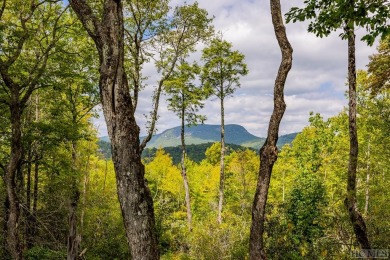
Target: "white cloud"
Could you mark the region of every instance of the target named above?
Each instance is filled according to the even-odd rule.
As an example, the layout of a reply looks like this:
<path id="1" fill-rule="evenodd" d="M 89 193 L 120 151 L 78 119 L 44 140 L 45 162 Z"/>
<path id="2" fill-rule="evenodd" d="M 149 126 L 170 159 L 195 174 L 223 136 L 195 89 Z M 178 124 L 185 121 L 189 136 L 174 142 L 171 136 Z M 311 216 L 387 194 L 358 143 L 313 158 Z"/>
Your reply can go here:
<path id="1" fill-rule="evenodd" d="M 198 0 L 200 7 L 207 9 L 210 15 L 215 15 L 214 24 L 217 30 L 222 31 L 225 39 L 233 43 L 233 48 L 238 50 L 245 54 L 249 70 L 249 74 L 241 80 L 242 87 L 231 97 L 226 100 L 225 110 L 226 114 L 226 124 L 239 124 L 244 126 L 252 133 L 259 136 L 266 136 L 268 121 L 273 109 L 273 85 L 281 57 L 279 47 L 275 38 L 269 12 L 269 2 L 258 0 L 220 0 L 216 1 L 204 0 Z M 308 123 L 309 111 L 320 112 L 325 118 L 335 115 L 340 112 L 347 103 L 344 97 L 347 68 L 347 42 L 340 39 L 336 31 L 326 38 L 318 38 L 307 32 L 307 23 L 296 23 L 286 25 L 288 37 L 294 50 L 292 68 L 287 80 L 285 88 L 287 108 L 280 130 L 281 134 L 299 131 Z M 147 88 L 140 98 L 137 119 L 143 135 L 145 132 L 145 119 L 143 115 L 150 112 L 152 88 Z M 169 112 L 164 101 L 160 105 L 159 113 L 160 117 L 157 126 L 159 132 L 172 127 L 179 125 L 179 121 L 173 113 Z M 206 101 L 205 109 L 201 112 L 208 116 L 208 124 L 220 124 L 220 118 L 219 101 L 215 99 Z M 357 41 L 357 63 L 358 67 L 363 69 L 368 62 L 368 56 L 375 51 L 374 47 L 367 47 L 365 43 Z M 149 78 L 148 83 L 155 85 L 158 76 L 152 65 L 146 65 L 144 72 Z M 283 12 L 287 12 L 292 5 L 299 5 L 303 2 L 282 0 Z M 95 123 L 100 125 L 99 129 L 101 136 L 106 134 L 100 119 Z M 363 35 L 364 30 L 357 30 L 357 40 Z M 193 58 L 200 58 L 200 53 L 192 55 Z M 172 4 L 183 3 L 183 1 L 175 0 Z"/>

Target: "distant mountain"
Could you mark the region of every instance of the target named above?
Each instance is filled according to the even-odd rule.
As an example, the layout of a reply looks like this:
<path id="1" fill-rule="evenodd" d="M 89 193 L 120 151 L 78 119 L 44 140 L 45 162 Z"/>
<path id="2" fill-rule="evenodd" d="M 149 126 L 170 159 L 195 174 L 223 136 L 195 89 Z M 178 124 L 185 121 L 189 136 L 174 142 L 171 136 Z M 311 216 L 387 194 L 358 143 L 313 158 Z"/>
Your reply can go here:
<path id="1" fill-rule="evenodd" d="M 281 147 L 285 145 L 286 144 L 291 144 L 293 140 L 294 140 L 298 133 L 292 133 L 284 135 L 283 135 L 279 137 L 277 144 L 278 147 Z"/>
<path id="2" fill-rule="evenodd" d="M 210 142 L 211 143 L 215 142 L 220 141 L 220 125 L 205 125 L 200 125 L 188 127 L 185 127 L 185 136 L 186 144 L 201 144 Z M 239 125 L 231 124 L 225 126 L 225 142 L 232 144 L 241 145 L 245 143 L 257 143 L 262 141 L 264 139 L 255 136 L 251 134 L 243 127 Z M 181 134 L 181 127 L 174 127 L 154 136 L 148 144 L 147 147 L 149 148 L 168 147 L 172 147 L 176 146 L 181 145 L 180 132 Z"/>
<path id="3" fill-rule="evenodd" d="M 251 148 L 258 150 L 265 140 L 265 138 L 258 137 L 249 133 L 244 127 L 234 124 L 225 125 L 225 142 L 229 144 L 233 144 Z M 208 143 L 212 143 L 220 141 L 220 125 L 209 125 L 205 124 L 185 128 L 185 132 L 186 144 L 188 145 L 195 144 L 193 145 Z M 147 148 L 169 147 L 173 147 L 181 145 L 180 132 L 181 127 L 173 127 L 175 128 L 168 129 L 159 134 L 156 134 L 147 145 Z M 278 143 L 279 148 L 285 144 L 290 143 L 294 139 L 297 133 L 293 133 L 286 135 L 280 136 Z M 109 141 L 108 137 L 101 137 L 100 140 L 105 142 Z"/>

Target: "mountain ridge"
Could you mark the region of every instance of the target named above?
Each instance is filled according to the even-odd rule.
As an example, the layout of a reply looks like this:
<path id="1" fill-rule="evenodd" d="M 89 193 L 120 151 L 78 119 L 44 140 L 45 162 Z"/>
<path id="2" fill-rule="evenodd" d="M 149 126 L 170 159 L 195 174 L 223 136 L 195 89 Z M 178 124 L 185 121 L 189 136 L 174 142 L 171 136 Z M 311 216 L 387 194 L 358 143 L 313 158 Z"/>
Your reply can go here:
<path id="1" fill-rule="evenodd" d="M 225 142 L 228 143 L 250 148 L 259 149 L 264 142 L 266 138 L 262 137 L 258 137 L 248 132 L 243 126 L 236 124 L 227 124 L 225 127 Z M 185 126 L 185 132 L 186 144 L 190 145 L 192 144 L 196 145 L 198 144 L 211 143 L 220 141 L 220 125 L 216 125 L 202 124 L 203 125 L 189 126 Z M 161 133 L 154 135 L 146 147 L 148 148 L 173 147 L 181 145 L 180 133 L 182 127 L 178 126 L 165 130 Z M 280 136 L 278 143 L 279 148 L 286 143 L 290 143 L 295 137 L 297 133 L 292 133 L 290 134 Z M 105 136 L 98 139 L 107 142 L 109 142 L 108 136 Z M 141 141 L 144 137 L 140 137 Z"/>

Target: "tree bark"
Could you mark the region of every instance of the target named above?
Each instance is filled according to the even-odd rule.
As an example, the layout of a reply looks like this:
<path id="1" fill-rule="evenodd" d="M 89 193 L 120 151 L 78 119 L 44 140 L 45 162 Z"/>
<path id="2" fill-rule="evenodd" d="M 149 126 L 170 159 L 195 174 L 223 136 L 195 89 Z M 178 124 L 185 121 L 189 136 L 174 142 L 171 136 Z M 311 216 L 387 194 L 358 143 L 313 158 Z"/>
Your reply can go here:
<path id="1" fill-rule="evenodd" d="M 69 230 L 67 244 L 67 260 L 72 260 L 77 259 L 79 248 L 79 241 L 77 229 L 77 210 L 78 206 L 79 196 L 80 195 L 78 190 L 76 191 L 73 186 L 72 189 L 74 189 L 71 200 L 69 208 L 69 221 L 68 219 L 69 226 Z"/>
<path id="2" fill-rule="evenodd" d="M 25 234 L 26 248 L 28 249 L 32 248 L 31 226 L 31 221 L 32 217 L 31 212 L 31 191 L 32 175 L 31 177 L 32 169 L 32 153 L 31 148 L 32 150 L 32 145 L 33 144 L 29 143 L 30 149 L 29 147 L 28 156 L 27 168 L 26 185 L 26 206 L 25 213 L 26 217 Z"/>
<path id="3" fill-rule="evenodd" d="M 67 260 L 73 260 L 77 259 L 79 248 L 79 237 L 77 227 L 77 211 L 79 202 L 80 194 L 78 186 L 77 157 L 77 153 L 76 155 L 77 147 L 76 141 L 72 141 L 71 147 L 72 151 L 72 173 L 71 179 L 72 177 L 71 190 L 72 194 L 71 195 L 69 209 L 69 217 L 68 221 L 69 227 L 67 243 Z"/>
<path id="4" fill-rule="evenodd" d="M 23 259 L 22 250 L 19 235 L 19 222 L 20 210 L 19 199 L 17 195 L 15 179 L 18 168 L 21 162 L 23 151 L 21 137 L 21 115 L 22 113 L 19 98 L 18 88 L 13 88 L 10 105 L 11 119 L 11 128 L 12 132 L 11 137 L 11 149 L 10 158 L 6 170 L 5 175 L 6 191 L 9 205 L 7 217 L 7 234 L 6 238 L 7 242 L 7 248 L 10 254 L 13 259 Z"/>
<path id="5" fill-rule="evenodd" d="M 185 136 L 185 128 L 184 115 L 185 117 L 184 105 L 182 109 L 181 120 L 181 140 L 182 148 L 181 169 L 181 175 L 182 175 L 185 192 L 185 198 L 187 214 L 188 228 L 190 232 L 192 229 L 191 222 L 192 224 L 192 215 L 191 208 L 190 193 L 185 164 L 186 153 Z M 184 100 L 182 100 L 182 105 L 184 102 Z"/>
<path id="6" fill-rule="evenodd" d="M 17 174 L 20 169 L 23 156 L 22 133 L 22 125 L 21 120 L 23 112 L 32 94 L 36 89 L 40 79 L 45 71 L 48 59 L 55 44 L 58 39 L 55 35 L 59 19 L 63 13 L 57 17 L 55 24 L 51 26 L 53 30 L 50 37 L 45 37 L 45 41 L 51 39 L 47 46 L 32 66 L 35 69 L 26 77 L 16 79 L 15 74 L 10 69 L 20 57 L 26 42 L 33 33 L 26 24 L 28 23 L 39 5 L 31 5 L 27 18 L 23 18 L 26 14 L 21 12 L 20 19 L 20 27 L 21 31 L 14 35 L 17 39 L 18 43 L 11 54 L 3 56 L 5 60 L 0 59 L 0 75 L 4 84 L 8 89 L 5 91 L 9 93 L 9 99 L 4 103 L 8 104 L 10 111 L 11 132 L 10 151 L 9 160 L 5 168 L 4 180 L 6 189 L 8 208 L 6 215 L 7 223 L 6 222 L 7 232 L 6 238 L 8 251 L 13 259 L 23 259 L 22 248 L 19 235 L 20 202 L 18 196 L 16 181 Z M 0 16 L 5 7 L 5 0 L 3 5 Z M 44 35 L 48 36 L 46 30 Z M 24 179 L 20 178 L 21 182 Z"/>
<path id="7" fill-rule="evenodd" d="M 349 94 L 349 126 L 350 146 L 348 170 L 347 191 L 347 196 L 344 202 L 349 214 L 349 215 L 357 241 L 362 249 L 370 249 L 370 245 L 367 234 L 365 222 L 357 207 L 356 190 L 356 174 L 358 159 L 358 143 L 356 119 L 357 112 L 356 107 L 356 74 L 355 51 L 355 39 L 354 28 L 351 28 L 347 31 L 348 35 L 348 72 Z"/>
<path id="8" fill-rule="evenodd" d="M 9 211 L 9 203 L 8 198 L 9 197 L 5 196 L 3 208 L 3 213 L 4 217 L 2 225 L 3 225 L 2 228 L 3 241 L 1 251 L 0 250 L 1 254 L 0 257 L 3 259 L 10 259 L 9 252 L 7 249 L 7 238 L 6 240 L 7 232 L 7 226 Z"/>
<path id="9" fill-rule="evenodd" d="M 368 213 L 369 203 L 369 191 L 370 173 L 370 139 L 368 139 L 367 157 L 366 176 L 366 182 L 365 199 L 364 214 L 366 217 Z"/>
<path id="10" fill-rule="evenodd" d="M 282 18 L 280 0 L 270 0 L 272 20 L 276 37 L 282 54 L 282 59 L 275 82 L 274 89 L 274 108 L 270 119 L 267 138 L 264 144 L 260 150 L 260 167 L 256 191 L 252 208 L 252 221 L 250 235 L 250 259 L 254 260 L 263 259 L 267 259 L 264 246 L 263 236 L 264 232 L 265 214 L 266 205 L 270 180 L 272 172 L 273 166 L 277 159 L 278 151 L 276 146 L 277 142 L 280 123 L 286 108 L 284 97 L 284 88 L 288 73 L 292 65 L 292 54 L 293 50 L 288 40 Z"/>
<path id="11" fill-rule="evenodd" d="M 31 215 L 32 215 L 31 226 L 31 237 L 34 238 L 37 230 L 36 225 L 37 204 L 38 202 L 38 192 L 39 172 L 39 168 L 38 155 L 36 155 L 36 159 L 34 167 L 34 177 L 33 196 L 33 203 Z"/>
<path id="12" fill-rule="evenodd" d="M 220 100 L 221 112 L 221 148 L 220 169 L 220 176 L 219 193 L 218 212 L 218 216 L 217 220 L 220 225 L 222 222 L 222 212 L 223 208 L 224 192 L 225 172 L 224 170 L 225 168 L 224 162 L 225 150 L 225 141 L 224 134 L 225 136 L 224 117 L 224 109 L 223 86 L 221 83 L 221 90 L 220 88 L 221 94 Z"/>
<path id="13" fill-rule="evenodd" d="M 84 177 L 82 195 L 82 207 L 80 219 L 80 238 L 84 233 L 84 219 L 86 207 L 87 195 L 87 191 L 89 184 L 89 174 L 90 160 L 90 156 L 88 155 L 85 169 L 84 173 Z M 80 243 L 81 243 L 82 239 L 80 239 Z"/>
<path id="14" fill-rule="evenodd" d="M 100 76 L 99 83 L 102 106 L 111 143 L 112 155 L 116 176 L 117 190 L 130 251 L 133 259 L 159 259 L 159 255 L 152 198 L 144 178 L 145 170 L 141 160 L 139 137 L 139 129 L 134 116 L 134 109 L 131 98 L 126 74 L 124 68 L 124 30 L 122 4 L 120 0 L 105 0 L 103 10 L 103 16 L 101 21 L 96 18 L 88 4 L 83 0 L 71 0 L 70 4 L 82 22 L 84 27 L 94 41 L 98 51 L 100 64 L 99 68 Z"/>
<path id="15" fill-rule="evenodd" d="M 31 249 L 34 245 L 34 239 L 36 232 L 36 211 L 37 207 L 38 185 L 39 161 L 40 157 L 38 153 L 38 148 L 39 144 L 35 142 L 30 144 L 29 149 L 27 175 L 27 191 L 26 189 L 27 197 L 27 203 L 26 207 L 28 212 L 27 211 L 26 228 L 26 248 Z M 39 104 L 40 102 L 38 90 L 36 90 L 35 101 L 35 110 L 34 121 L 37 122 L 40 120 L 40 115 Z M 32 161 L 34 161 L 34 166 L 33 177 L 32 175 Z M 30 204 L 32 200 L 32 205 Z"/>

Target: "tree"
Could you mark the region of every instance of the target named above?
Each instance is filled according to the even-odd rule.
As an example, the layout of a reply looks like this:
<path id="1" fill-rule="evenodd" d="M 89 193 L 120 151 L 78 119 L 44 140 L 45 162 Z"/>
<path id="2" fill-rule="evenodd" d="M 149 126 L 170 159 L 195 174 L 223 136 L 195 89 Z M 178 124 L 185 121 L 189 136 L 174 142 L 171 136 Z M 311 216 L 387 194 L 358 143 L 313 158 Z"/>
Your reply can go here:
<path id="1" fill-rule="evenodd" d="M 139 143 L 139 129 L 134 116 L 134 105 L 130 93 L 127 77 L 124 66 L 124 25 L 122 5 L 121 1 L 105 1 L 103 7 L 103 16 L 99 19 L 85 0 L 73 0 L 69 2 L 94 42 L 99 54 L 99 71 L 100 75 L 99 84 L 102 106 L 111 142 L 112 154 L 117 180 L 118 195 L 120 202 L 125 228 L 132 257 L 136 259 L 140 258 L 155 259 L 160 258 L 157 246 L 157 238 L 154 230 L 155 224 L 152 199 L 144 178 L 144 167 L 141 161 Z"/>
<path id="2" fill-rule="evenodd" d="M 245 150 L 238 150 L 233 152 L 228 156 L 226 186 L 226 201 L 228 209 L 237 215 L 244 216 L 249 227 L 250 221 L 251 201 L 254 195 L 255 185 L 259 164 L 259 158 L 256 152 L 252 150 L 247 149 Z"/>
<path id="3" fill-rule="evenodd" d="M 325 186 L 316 172 L 307 173 L 303 173 L 299 174 L 294 182 L 291 192 L 289 195 L 287 207 L 287 218 L 291 225 L 293 239 L 292 240 L 296 250 L 290 254 L 297 255 L 298 247 L 301 251 L 300 256 L 311 257 L 316 257 L 316 251 L 314 246 L 317 239 L 323 236 L 324 228 L 320 223 L 324 221 L 325 216 L 323 212 L 326 207 L 326 193 Z"/>
<path id="4" fill-rule="evenodd" d="M 178 61 L 187 58 L 190 53 L 195 51 L 196 45 L 200 42 L 207 42 L 213 33 L 213 28 L 209 23 L 213 20 L 207 17 L 207 11 L 199 8 L 196 1 L 194 4 L 175 7 L 172 18 L 165 17 L 160 29 L 156 31 L 156 35 L 150 39 L 146 48 L 150 51 L 148 55 L 154 60 L 157 69 L 161 76 L 157 83 L 157 87 L 153 95 L 153 108 L 150 112 L 147 136 L 142 140 L 141 147 L 141 151 L 150 140 L 155 131 L 155 127 L 158 117 L 159 100 L 163 89 L 164 82 L 169 79 L 177 65 Z M 145 12 L 151 12 L 147 8 Z M 138 96 L 134 92 L 134 97 Z"/>
<path id="5" fill-rule="evenodd" d="M 96 6 L 96 10 L 84 0 L 71 0 L 70 4 L 95 44 L 99 55 L 99 71 L 100 75 L 99 84 L 102 106 L 112 147 L 112 158 L 114 163 L 117 180 L 118 195 L 131 254 L 134 259 L 158 259 L 159 255 L 155 227 L 155 220 L 151 195 L 144 178 L 145 172 L 144 166 L 141 161 L 141 152 L 153 134 L 157 115 L 159 99 L 161 93 L 162 83 L 158 87 L 153 100 L 154 104 L 148 135 L 140 145 L 139 136 L 140 131 L 135 119 L 135 115 L 137 104 L 137 94 L 131 95 L 125 65 L 125 20 L 122 1 L 114 0 L 105 0 L 102 6 Z M 158 69 L 163 73 L 163 77 L 169 76 L 167 73 L 174 69 L 178 56 L 185 56 L 195 47 L 199 33 L 210 23 L 206 12 L 193 5 L 175 9 L 173 18 L 167 20 L 171 22 L 165 35 L 158 35 L 166 45 L 160 45 L 165 51 L 158 54 L 165 55 L 162 63 L 157 64 Z M 101 7 L 102 13 L 96 11 Z M 133 85 L 133 90 L 138 90 Z"/>
<path id="6" fill-rule="evenodd" d="M 159 241 L 162 253 L 169 252 L 182 247 L 185 242 L 186 220 L 186 214 L 183 208 L 182 197 L 183 191 L 183 183 L 181 179 L 181 173 L 179 168 L 173 165 L 171 156 L 165 153 L 163 149 L 158 149 L 153 160 L 146 164 L 146 176 L 148 180 L 154 200 L 156 216 L 156 227 L 159 237 Z"/>
<path id="7" fill-rule="evenodd" d="M 7 246 L 12 259 L 23 259 L 19 233 L 20 202 L 16 188 L 15 177 L 21 166 L 24 154 L 22 142 L 22 116 L 34 91 L 45 86 L 45 82 L 42 79 L 46 71 L 46 67 L 61 34 L 61 29 L 63 22 L 60 18 L 66 9 L 57 3 L 50 1 L 37 2 L 32 0 L 23 2 L 15 1 L 9 2 L 2 0 L 0 11 L 0 20 L 5 21 L 0 28 L 1 32 L 0 43 L 1 55 L 0 59 L 1 89 L 0 103 L 7 105 L 11 133 L 9 158 L 5 165 L 1 162 L 0 166 L 4 173 L 4 178 L 7 194 L 7 210 L 6 214 L 7 224 Z"/>
<path id="8" fill-rule="evenodd" d="M 284 99 L 284 88 L 287 77 L 292 65 L 292 54 L 293 50 L 288 40 L 282 18 L 280 0 L 271 0 L 270 2 L 273 27 L 282 55 L 282 59 L 275 82 L 274 89 L 274 108 L 270 119 L 266 141 L 260 150 L 260 166 L 258 180 L 252 208 L 252 222 L 250 236 L 250 259 L 266 259 L 263 240 L 265 216 L 265 212 L 268 194 L 269 185 L 272 172 L 273 166 L 277 159 L 278 155 L 277 143 L 279 128 L 286 106 Z"/>
<path id="9" fill-rule="evenodd" d="M 202 60 L 204 63 L 201 74 L 201 80 L 205 87 L 210 89 L 213 95 L 215 95 L 220 101 L 221 125 L 221 147 L 220 170 L 220 184 L 219 191 L 218 214 L 218 223 L 222 223 L 222 214 L 224 195 L 224 184 L 225 178 L 224 174 L 225 168 L 224 162 L 225 148 L 225 141 L 224 137 L 225 133 L 224 128 L 225 123 L 224 110 L 224 104 L 225 98 L 231 96 L 240 85 L 239 81 L 240 77 L 248 74 L 248 70 L 246 65 L 244 62 L 244 55 L 237 51 L 231 51 L 232 44 L 220 38 L 216 38 L 211 41 L 210 45 L 203 49 L 202 54 Z"/>
<path id="10" fill-rule="evenodd" d="M 168 108 L 174 112 L 181 119 L 181 146 L 182 150 L 181 163 L 181 174 L 183 179 L 185 191 L 185 198 L 187 211 L 188 227 L 191 232 L 191 226 L 192 218 L 190 198 L 190 191 L 187 177 L 186 164 L 185 126 L 195 125 L 199 123 L 203 123 L 206 117 L 196 113 L 205 105 L 201 102 L 207 97 L 207 92 L 200 87 L 196 86 L 193 82 L 195 79 L 196 74 L 198 74 L 199 68 L 196 64 L 191 65 L 184 61 L 182 61 L 175 72 L 173 74 L 171 79 L 165 83 L 165 90 L 168 96 L 169 94 L 168 103 Z"/>
<path id="11" fill-rule="evenodd" d="M 81 242 L 82 234 L 78 232 L 78 221 L 80 198 L 81 193 L 80 188 L 81 176 L 83 172 L 80 167 L 81 163 L 79 156 L 79 144 L 81 140 L 90 139 L 88 131 L 86 131 L 93 108 L 98 104 L 98 100 L 96 64 L 94 59 L 95 51 L 90 47 L 92 43 L 83 32 L 80 24 L 75 23 L 65 39 L 72 39 L 72 43 L 67 43 L 66 49 L 67 53 L 67 63 L 61 61 L 62 52 L 58 56 L 59 60 L 58 64 L 60 73 L 57 80 L 56 85 L 60 93 L 54 98 L 56 103 L 53 110 L 56 110 L 55 114 L 63 119 L 59 119 L 67 130 L 64 134 L 71 152 L 72 164 L 72 168 L 69 174 L 71 177 L 71 195 L 69 199 L 69 223 L 68 246 L 68 254 L 67 259 L 76 259 L 79 254 L 79 246 Z"/>
<path id="12" fill-rule="evenodd" d="M 368 73 L 370 73 L 370 79 L 368 87 L 374 95 L 384 89 L 390 89 L 390 51 L 389 53 L 390 47 L 390 35 L 381 42 L 377 49 L 379 53 L 370 56 L 370 62 L 368 65 Z"/>
<path id="13" fill-rule="evenodd" d="M 357 112 L 356 107 L 356 86 L 355 27 L 364 27 L 369 32 L 361 39 L 372 45 L 377 35 L 384 35 L 390 31 L 389 27 L 387 24 L 390 16 L 389 8 L 387 1 L 381 0 L 368 1 L 358 0 L 322 1 L 311 0 L 305 2 L 306 6 L 303 8 L 293 7 L 287 14 L 287 22 L 291 21 L 295 22 L 298 21 L 311 20 L 307 31 L 312 32 L 321 37 L 329 35 L 333 31 L 341 28 L 343 31 L 340 35 L 342 39 L 347 39 L 348 43 L 348 83 L 349 89 L 348 93 L 349 97 L 349 125 L 350 147 L 348 170 L 347 191 L 345 202 L 354 231 L 356 238 L 362 249 L 370 249 L 370 245 L 366 229 L 366 225 L 356 203 L 356 172 L 358 161 L 358 145 L 356 116 Z"/>
<path id="14" fill-rule="evenodd" d="M 359 152 L 357 176 L 357 181 L 362 184 L 362 188 L 357 190 L 357 198 L 359 205 L 364 205 L 363 215 L 366 219 L 368 234 L 371 244 L 373 248 L 379 248 L 389 243 L 387 238 L 389 230 L 383 227 L 387 221 L 382 220 L 381 216 L 387 215 L 388 207 L 381 207 L 383 199 L 387 197 L 388 191 L 386 187 L 388 184 L 389 163 L 390 153 L 387 147 L 390 142 L 389 128 L 390 130 L 389 90 L 386 86 L 387 82 L 383 82 L 383 88 L 378 85 L 379 89 L 373 89 L 372 86 L 378 83 L 377 78 L 372 74 L 376 72 L 357 71 L 357 91 L 358 97 L 357 102 L 358 106 L 359 140 Z M 385 71 L 388 65 L 384 64 L 375 68 L 379 71 Z"/>
<path id="15" fill-rule="evenodd" d="M 125 47 L 127 51 L 126 54 L 125 66 L 130 76 L 129 84 L 132 91 L 132 97 L 134 101 L 134 108 L 137 108 L 139 92 L 144 88 L 143 81 L 147 76 L 142 76 L 142 69 L 144 64 L 150 60 L 153 55 L 152 41 L 158 34 L 163 34 L 167 26 L 167 15 L 170 10 L 169 4 L 169 0 L 159 1 L 150 1 L 145 0 L 141 1 L 127 1 L 124 5 L 124 11 L 129 13 L 131 15 L 124 17 L 126 25 L 125 32 Z"/>
<path id="16" fill-rule="evenodd" d="M 84 161 L 88 166 L 85 184 L 86 186 L 86 200 L 84 204 L 85 209 L 85 213 L 82 226 L 80 222 L 80 231 L 82 231 L 83 239 L 81 245 L 84 250 L 79 253 L 84 253 L 83 257 L 87 259 L 130 259 L 131 257 L 127 243 L 118 199 L 117 199 L 114 167 L 111 160 L 103 160 L 93 152 L 88 154 L 90 158 Z"/>

